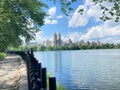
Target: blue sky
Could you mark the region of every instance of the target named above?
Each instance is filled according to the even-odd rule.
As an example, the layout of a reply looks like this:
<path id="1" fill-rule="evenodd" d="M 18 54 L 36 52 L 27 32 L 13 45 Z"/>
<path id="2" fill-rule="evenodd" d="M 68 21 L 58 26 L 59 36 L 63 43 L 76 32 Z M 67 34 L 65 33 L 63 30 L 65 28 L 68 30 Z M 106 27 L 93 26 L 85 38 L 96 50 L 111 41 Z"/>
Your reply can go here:
<path id="1" fill-rule="evenodd" d="M 74 9 L 67 18 L 67 16 L 66 16 L 61 12 L 59 3 L 54 4 L 45 0 L 45 4 L 46 2 L 49 6 L 49 7 L 46 11 L 46 13 L 50 16 L 45 17 L 44 22 L 45 20 L 45 25 L 40 28 L 41 30 L 40 32 L 36 33 L 36 41 L 39 43 L 47 39 L 51 39 L 53 35 L 53 33 L 61 33 L 62 37 L 62 40 L 66 40 L 70 38 L 71 39 L 74 41 L 78 41 L 82 40 L 87 41 L 96 41 L 96 39 L 99 39 L 101 42 L 106 43 L 120 43 L 120 22 L 116 23 L 115 22 L 111 20 L 112 21 L 106 21 L 104 22 L 99 19 L 99 18 L 101 15 L 101 10 L 99 6 L 100 5 L 93 5 L 92 1 L 90 0 L 80 0 L 72 5 Z M 85 13 L 84 11 L 83 15 L 81 15 L 78 13 L 77 12 L 81 7 L 84 8 Z M 103 2 L 103 5 L 108 6 L 106 7 L 111 8 L 112 4 L 113 3 Z"/>

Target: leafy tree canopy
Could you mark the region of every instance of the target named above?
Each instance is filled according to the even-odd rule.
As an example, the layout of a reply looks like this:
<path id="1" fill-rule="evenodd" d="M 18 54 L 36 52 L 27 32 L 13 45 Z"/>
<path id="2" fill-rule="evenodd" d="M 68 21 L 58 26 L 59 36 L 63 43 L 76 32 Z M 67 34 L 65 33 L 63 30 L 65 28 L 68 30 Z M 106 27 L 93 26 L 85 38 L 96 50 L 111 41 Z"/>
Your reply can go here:
<path id="1" fill-rule="evenodd" d="M 0 0 L 0 51 L 4 50 L 8 45 L 11 46 L 9 45 L 13 46 L 17 46 L 21 44 L 21 38 L 19 37 L 25 37 L 26 41 L 28 41 L 34 38 L 34 35 L 37 30 L 37 28 L 43 25 L 44 23 L 44 21 L 43 20 L 46 14 L 45 13 L 43 10 L 44 6 L 46 9 L 47 5 L 43 4 L 41 1 L 35 0 Z"/>

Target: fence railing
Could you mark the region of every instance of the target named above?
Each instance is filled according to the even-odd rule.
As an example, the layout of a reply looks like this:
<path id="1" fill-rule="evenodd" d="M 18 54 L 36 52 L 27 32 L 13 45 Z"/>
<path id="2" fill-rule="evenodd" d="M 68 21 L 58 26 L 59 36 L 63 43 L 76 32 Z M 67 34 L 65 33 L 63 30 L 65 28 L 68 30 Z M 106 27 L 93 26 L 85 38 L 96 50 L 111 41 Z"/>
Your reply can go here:
<path id="1" fill-rule="evenodd" d="M 27 52 L 19 51 L 10 51 L 7 53 L 17 54 L 21 56 L 25 62 L 26 63 L 27 71 L 28 85 L 28 90 L 56 90 L 56 78 L 54 77 L 49 77 L 49 87 L 47 87 L 47 70 L 46 68 L 42 68 L 42 64 L 37 62 L 39 61 L 34 57 L 33 50 L 31 49 L 32 50 Z"/>

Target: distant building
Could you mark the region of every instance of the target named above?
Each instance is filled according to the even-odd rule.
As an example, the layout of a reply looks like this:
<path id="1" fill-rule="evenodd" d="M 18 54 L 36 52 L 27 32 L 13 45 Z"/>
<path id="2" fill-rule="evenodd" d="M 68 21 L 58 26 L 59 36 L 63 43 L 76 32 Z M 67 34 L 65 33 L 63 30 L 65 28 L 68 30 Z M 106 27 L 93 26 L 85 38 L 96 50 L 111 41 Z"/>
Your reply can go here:
<path id="1" fill-rule="evenodd" d="M 45 46 L 47 47 L 51 45 L 51 41 L 50 40 L 46 40 L 45 42 L 44 40 L 44 46 Z"/>
<path id="2" fill-rule="evenodd" d="M 78 45 L 85 45 L 85 42 L 82 40 L 78 42 Z"/>
<path id="3" fill-rule="evenodd" d="M 52 47 L 57 46 L 57 37 L 56 33 L 54 33 L 52 41 L 52 46 L 54 46 Z"/>
<path id="4" fill-rule="evenodd" d="M 58 47 L 61 47 L 61 41 L 62 43 L 61 39 L 61 35 L 62 34 L 58 33 L 58 37 L 57 44 Z"/>
<path id="5" fill-rule="evenodd" d="M 90 42 L 88 41 L 85 43 L 88 45 L 90 45 Z"/>
<path id="6" fill-rule="evenodd" d="M 92 46 L 94 46 L 98 44 L 94 41 L 93 41 L 89 44 Z"/>
<path id="7" fill-rule="evenodd" d="M 52 41 L 52 46 L 55 47 L 55 46 L 60 47 L 62 46 L 61 34 L 59 33 L 58 32 L 58 38 L 56 33 L 54 33 Z"/>
<path id="8" fill-rule="evenodd" d="M 72 44 L 73 44 L 71 39 L 68 40 L 68 45 L 72 46 Z"/>
<path id="9" fill-rule="evenodd" d="M 97 45 L 101 45 L 101 44 L 98 38 L 97 40 Z"/>

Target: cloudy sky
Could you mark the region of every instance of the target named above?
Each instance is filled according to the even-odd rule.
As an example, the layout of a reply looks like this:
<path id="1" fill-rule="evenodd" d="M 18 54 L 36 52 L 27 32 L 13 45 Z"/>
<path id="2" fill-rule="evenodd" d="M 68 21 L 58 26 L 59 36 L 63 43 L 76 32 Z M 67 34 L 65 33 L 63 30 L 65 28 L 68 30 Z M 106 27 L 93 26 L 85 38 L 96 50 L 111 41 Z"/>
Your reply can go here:
<path id="1" fill-rule="evenodd" d="M 72 11 L 68 17 L 63 14 L 60 9 L 60 5 L 57 3 L 56 5 L 51 2 L 47 2 L 45 3 L 49 4 L 49 9 L 46 10 L 46 11 L 49 16 L 48 16 L 44 19 L 45 23 L 45 25 L 40 28 L 42 30 L 36 34 L 36 40 L 39 44 L 40 43 L 44 40 L 49 39 L 51 39 L 53 35 L 53 33 L 61 33 L 63 41 L 64 40 L 71 39 L 74 41 L 84 40 L 85 41 L 94 41 L 97 39 L 104 43 L 120 43 L 120 22 L 115 23 L 115 22 L 111 20 L 112 21 L 106 21 L 104 22 L 99 19 L 99 18 L 101 15 L 101 10 L 99 6 L 100 5 L 92 5 L 94 4 L 90 1 L 92 0 L 78 0 L 79 2 L 73 4 L 73 9 L 74 7 L 73 13 Z M 81 7 L 84 8 L 84 12 L 83 15 L 81 15 L 77 12 Z M 106 2 L 102 3 L 109 8 L 111 8 L 112 4 L 110 3 L 104 3 Z"/>

